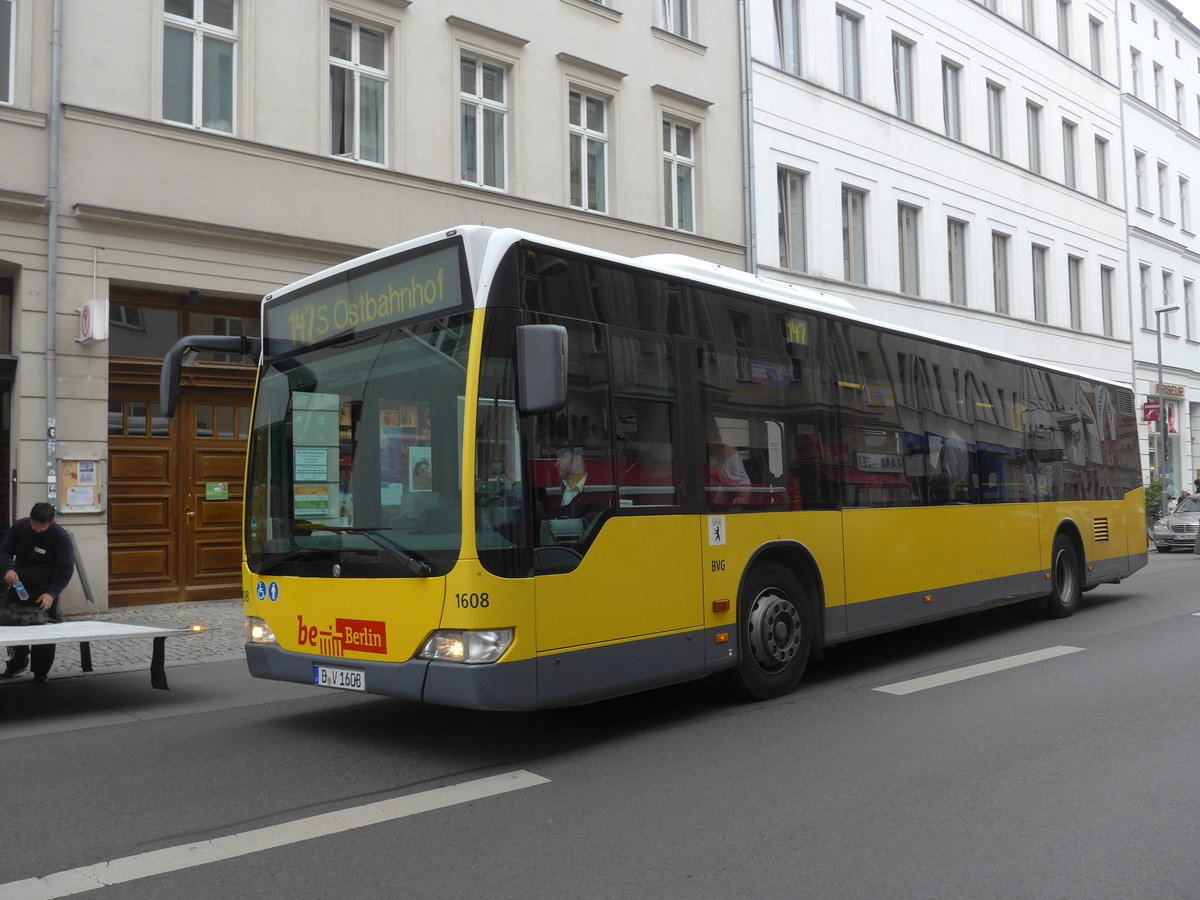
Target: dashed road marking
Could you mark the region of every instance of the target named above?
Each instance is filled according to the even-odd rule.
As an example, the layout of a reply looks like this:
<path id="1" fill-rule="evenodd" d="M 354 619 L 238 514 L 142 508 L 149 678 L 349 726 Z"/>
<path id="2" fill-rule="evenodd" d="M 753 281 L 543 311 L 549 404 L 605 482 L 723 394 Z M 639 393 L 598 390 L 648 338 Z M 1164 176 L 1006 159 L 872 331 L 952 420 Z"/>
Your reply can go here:
<path id="1" fill-rule="evenodd" d="M 905 695 L 994 673 L 1082 651 L 1084 648 L 1064 646 L 1058 646 L 938 673 L 874 688 L 874 690 L 895 695 Z"/>
<path id="2" fill-rule="evenodd" d="M 305 818 L 249 831 L 162 849 L 63 871 L 40 877 L 0 884 L 0 900 L 49 900 L 229 859 L 337 833 L 357 829 L 546 783 L 550 780 L 522 769 L 503 774 Z"/>

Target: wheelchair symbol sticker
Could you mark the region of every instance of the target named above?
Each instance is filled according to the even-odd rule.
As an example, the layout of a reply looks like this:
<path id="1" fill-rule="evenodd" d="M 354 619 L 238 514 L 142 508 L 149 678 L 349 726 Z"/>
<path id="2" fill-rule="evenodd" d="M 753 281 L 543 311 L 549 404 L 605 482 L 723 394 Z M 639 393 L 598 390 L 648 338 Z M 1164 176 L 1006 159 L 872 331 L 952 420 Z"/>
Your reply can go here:
<path id="1" fill-rule="evenodd" d="M 256 596 L 258 601 L 265 601 L 267 590 L 265 582 L 260 580 L 256 586 Z"/>

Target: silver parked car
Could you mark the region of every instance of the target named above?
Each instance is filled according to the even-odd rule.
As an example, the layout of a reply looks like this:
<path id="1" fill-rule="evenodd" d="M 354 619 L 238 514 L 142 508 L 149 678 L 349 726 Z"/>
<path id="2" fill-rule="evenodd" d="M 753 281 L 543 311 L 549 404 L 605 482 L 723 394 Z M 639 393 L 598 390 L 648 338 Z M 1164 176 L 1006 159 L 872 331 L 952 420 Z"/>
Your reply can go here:
<path id="1" fill-rule="evenodd" d="M 1200 495 L 1193 495 L 1180 500 L 1174 511 L 1156 521 L 1150 530 L 1150 536 L 1157 551 L 1164 553 L 1170 552 L 1176 548 L 1182 548 L 1190 551 L 1194 549 L 1200 527 Z"/>

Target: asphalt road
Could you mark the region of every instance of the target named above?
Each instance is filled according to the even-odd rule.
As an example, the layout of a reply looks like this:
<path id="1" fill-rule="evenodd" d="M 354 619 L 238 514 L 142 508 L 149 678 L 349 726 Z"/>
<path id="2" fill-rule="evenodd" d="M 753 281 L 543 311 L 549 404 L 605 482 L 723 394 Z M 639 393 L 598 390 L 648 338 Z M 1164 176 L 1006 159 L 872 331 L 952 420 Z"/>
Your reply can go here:
<path id="1" fill-rule="evenodd" d="M 1000 610 L 834 648 L 789 698 L 754 705 L 730 701 L 702 682 L 573 709 L 523 715 L 467 712 L 249 679 L 238 662 L 172 668 L 170 694 L 150 690 L 144 671 L 14 686 L 0 692 L 0 803 L 7 825 L 0 861 L 0 898 L 50 896 L 110 883 L 85 895 L 98 898 L 275 897 L 873 898 L 1194 898 L 1200 895 L 1200 691 L 1200 556 L 1151 554 L 1150 565 L 1125 584 L 1093 590 L 1071 620 L 1045 621 Z"/>

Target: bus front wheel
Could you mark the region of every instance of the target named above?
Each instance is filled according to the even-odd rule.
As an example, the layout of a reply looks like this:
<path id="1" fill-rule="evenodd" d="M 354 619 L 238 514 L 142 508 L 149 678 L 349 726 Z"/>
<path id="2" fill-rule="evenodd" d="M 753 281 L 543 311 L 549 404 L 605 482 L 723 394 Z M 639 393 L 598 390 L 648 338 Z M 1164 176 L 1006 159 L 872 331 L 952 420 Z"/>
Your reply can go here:
<path id="1" fill-rule="evenodd" d="M 803 674 L 812 648 L 814 630 L 811 609 L 799 580 L 791 570 L 779 563 L 768 563 L 754 567 L 744 583 L 739 600 L 739 630 L 740 644 L 735 685 L 739 693 L 750 699 L 761 700 L 785 695 L 795 688 Z"/>
<path id="2" fill-rule="evenodd" d="M 1082 582 L 1080 561 L 1076 547 L 1073 541 L 1065 535 L 1060 534 L 1056 537 L 1052 548 L 1050 574 L 1051 592 L 1045 599 L 1044 612 L 1050 618 L 1064 618 L 1073 614 L 1078 606 L 1082 592 Z"/>

